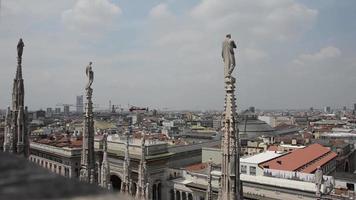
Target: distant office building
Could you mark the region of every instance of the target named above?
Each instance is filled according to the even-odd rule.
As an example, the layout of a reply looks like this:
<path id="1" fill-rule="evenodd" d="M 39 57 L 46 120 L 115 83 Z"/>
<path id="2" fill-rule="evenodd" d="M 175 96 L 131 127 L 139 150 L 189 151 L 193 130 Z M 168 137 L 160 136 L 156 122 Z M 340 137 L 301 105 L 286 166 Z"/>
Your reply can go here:
<path id="1" fill-rule="evenodd" d="M 55 108 L 55 112 L 56 114 L 60 114 L 61 112 L 61 108 Z"/>
<path id="2" fill-rule="evenodd" d="M 332 113 L 331 112 L 331 107 L 330 106 L 326 106 L 325 108 L 324 106 L 324 112 L 328 114 Z"/>
<path id="3" fill-rule="evenodd" d="M 52 117 L 53 113 L 53 109 L 51 108 L 47 108 L 46 111 L 46 117 Z"/>
<path id="4" fill-rule="evenodd" d="M 79 95 L 81 96 L 77 96 L 76 99 L 76 109 L 77 113 L 83 113 L 84 111 L 83 96 L 84 95 Z"/>
<path id="5" fill-rule="evenodd" d="M 47 117 L 46 116 L 46 112 L 42 110 L 37 110 L 39 111 L 35 111 L 33 114 L 33 119 L 39 119 Z"/>
<path id="6" fill-rule="evenodd" d="M 53 113 L 53 109 L 52 108 L 48 108 L 46 109 L 47 113 Z"/>
<path id="7" fill-rule="evenodd" d="M 64 105 L 64 111 L 63 109 L 64 115 L 69 115 L 70 110 L 70 106 L 68 105 Z"/>

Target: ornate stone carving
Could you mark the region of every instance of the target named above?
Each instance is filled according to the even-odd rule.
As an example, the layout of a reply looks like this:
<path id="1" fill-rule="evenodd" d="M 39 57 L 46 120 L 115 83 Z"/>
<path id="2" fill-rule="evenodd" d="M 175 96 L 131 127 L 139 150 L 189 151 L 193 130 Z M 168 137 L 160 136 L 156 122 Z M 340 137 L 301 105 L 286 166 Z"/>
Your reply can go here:
<path id="1" fill-rule="evenodd" d="M 234 50 L 237 47 L 234 41 L 234 40 L 231 39 L 231 35 L 229 34 L 228 34 L 223 42 L 222 47 L 222 56 L 224 64 L 224 73 L 225 77 L 230 77 L 236 65 Z"/>
<path id="2" fill-rule="evenodd" d="M 224 199 L 238 200 L 242 199 L 242 188 L 240 183 L 239 160 L 239 131 L 237 127 L 237 114 L 236 109 L 235 86 L 235 78 L 231 75 L 234 69 L 236 64 L 233 49 L 236 48 L 236 45 L 228 33 L 223 43 L 223 48 L 222 53 L 224 64 L 225 88 L 225 104 L 223 124 L 224 124 L 223 129 L 222 146 L 222 164 L 221 187 L 221 191 L 220 198 L 226 200 Z"/>

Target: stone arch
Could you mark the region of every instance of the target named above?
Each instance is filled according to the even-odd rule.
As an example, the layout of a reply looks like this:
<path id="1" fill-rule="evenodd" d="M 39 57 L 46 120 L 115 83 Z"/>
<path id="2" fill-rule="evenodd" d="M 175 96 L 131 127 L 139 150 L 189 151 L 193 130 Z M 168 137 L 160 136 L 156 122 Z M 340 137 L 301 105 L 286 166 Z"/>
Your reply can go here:
<path id="1" fill-rule="evenodd" d="M 136 195 L 137 187 L 137 185 L 134 181 L 132 184 L 131 193 L 132 195 Z"/>
<path id="2" fill-rule="evenodd" d="M 181 196 L 179 191 L 176 191 L 176 200 L 181 200 Z"/>
<path id="3" fill-rule="evenodd" d="M 157 200 L 161 200 L 162 194 L 162 184 L 160 183 L 158 183 L 157 188 Z"/>
<path id="4" fill-rule="evenodd" d="M 120 177 L 114 174 L 110 175 L 110 180 L 112 188 L 115 191 L 120 191 L 121 189 L 122 181 Z"/>
<path id="5" fill-rule="evenodd" d="M 157 187 L 155 183 L 152 188 L 152 198 L 153 200 L 157 200 L 157 198 L 156 191 Z"/>
<path id="6" fill-rule="evenodd" d="M 174 190 L 172 188 L 170 191 L 170 200 L 175 200 L 174 197 Z"/>
<path id="7" fill-rule="evenodd" d="M 193 200 L 193 196 L 190 192 L 188 195 L 188 200 Z"/>
<path id="8" fill-rule="evenodd" d="M 347 159 L 345 162 L 344 168 L 344 172 L 350 172 L 349 162 Z"/>
<path id="9" fill-rule="evenodd" d="M 183 192 L 182 195 L 182 200 L 187 200 L 187 197 L 186 192 Z"/>

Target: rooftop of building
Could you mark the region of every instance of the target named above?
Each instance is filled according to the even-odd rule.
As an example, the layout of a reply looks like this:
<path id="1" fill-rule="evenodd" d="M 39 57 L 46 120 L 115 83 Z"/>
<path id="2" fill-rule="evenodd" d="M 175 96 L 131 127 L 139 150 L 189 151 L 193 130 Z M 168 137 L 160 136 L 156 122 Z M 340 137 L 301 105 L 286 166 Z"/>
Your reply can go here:
<path id="1" fill-rule="evenodd" d="M 199 164 L 195 164 L 185 167 L 186 170 L 190 172 L 200 173 L 205 174 L 205 171 L 206 173 L 208 167 L 208 163 L 197 163 Z"/>
<path id="2" fill-rule="evenodd" d="M 108 135 L 107 140 L 108 142 L 125 143 L 127 142 L 126 136 L 121 136 L 114 134 L 116 135 Z M 167 144 L 167 142 L 159 140 L 154 140 L 148 135 L 146 135 L 145 138 L 145 142 L 146 146 L 151 145 L 156 145 Z M 129 144 L 134 145 L 141 145 L 141 138 L 142 136 L 137 135 L 133 135 L 133 136 L 129 138 Z M 99 135 L 94 137 L 97 140 L 101 140 L 103 136 Z"/>
<path id="3" fill-rule="evenodd" d="M 274 145 L 272 145 L 268 147 L 267 151 L 278 151 L 278 149 L 279 151 L 278 146 Z"/>
<path id="4" fill-rule="evenodd" d="M 347 123 L 341 120 L 329 119 L 324 119 L 326 120 L 322 120 L 314 122 L 313 123 L 313 124 L 320 125 L 343 125 Z"/>
<path id="5" fill-rule="evenodd" d="M 275 151 L 267 151 L 260 153 L 250 156 L 248 156 L 240 158 L 240 163 L 258 164 L 262 163 L 267 161 L 281 156 L 285 154 L 286 153 L 282 153 Z"/>
<path id="6" fill-rule="evenodd" d="M 299 128 L 295 125 L 292 125 L 284 123 L 281 123 L 279 124 L 273 128 L 278 131 L 288 129 L 295 129 Z"/>
<path id="7" fill-rule="evenodd" d="M 347 132 L 330 132 L 328 133 L 322 133 L 321 136 L 334 137 L 356 137 L 356 133 L 350 132 L 351 133 Z"/>
<path id="8" fill-rule="evenodd" d="M 248 118 L 244 119 L 241 119 L 238 124 L 239 132 L 239 133 L 241 136 L 241 138 L 249 139 L 256 138 L 262 136 L 275 135 L 276 133 L 274 129 L 269 125 L 265 122 L 254 118 Z"/>
<path id="9" fill-rule="evenodd" d="M 297 149 L 289 153 L 279 157 L 266 162 L 260 164 L 261 167 L 264 168 L 274 169 L 288 171 L 295 171 L 300 170 L 307 165 L 309 165 L 301 172 L 309 173 L 314 172 L 318 166 L 321 166 L 337 156 L 338 155 L 330 150 L 330 149 L 319 144 L 313 144 L 304 148 Z"/>
<path id="10" fill-rule="evenodd" d="M 81 138 L 71 137 L 66 134 L 62 134 L 59 133 L 55 134 L 51 134 L 46 137 L 47 138 L 37 139 L 33 140 L 32 142 L 43 144 L 51 146 L 59 147 L 76 148 L 81 148 L 82 146 L 82 142 Z"/>

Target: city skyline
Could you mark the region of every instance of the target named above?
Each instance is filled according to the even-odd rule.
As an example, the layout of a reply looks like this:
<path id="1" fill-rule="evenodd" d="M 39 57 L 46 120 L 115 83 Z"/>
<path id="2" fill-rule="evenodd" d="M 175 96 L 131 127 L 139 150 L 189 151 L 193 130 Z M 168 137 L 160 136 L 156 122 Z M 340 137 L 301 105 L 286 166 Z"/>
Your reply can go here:
<path id="1" fill-rule="evenodd" d="M 238 79 L 237 104 L 239 109 L 251 106 L 264 109 L 283 108 L 321 108 L 325 106 L 338 107 L 352 107 L 356 97 L 350 90 L 356 82 L 355 42 L 353 38 L 356 31 L 355 25 L 346 22 L 356 16 L 354 9 L 356 3 L 351 1 L 275 1 L 266 3 L 262 1 L 246 2 L 229 0 L 219 1 L 213 0 L 197 1 L 152 1 L 136 3 L 125 0 L 120 1 L 98 0 L 91 2 L 69 0 L 51 3 L 41 0 L 31 2 L 18 0 L 14 1 L 5 0 L 1 2 L 0 25 L 0 57 L 2 61 L 0 79 L 0 108 L 6 108 L 10 101 L 11 84 L 16 68 L 15 45 L 19 37 L 24 38 L 26 54 L 23 59 L 23 66 L 26 96 L 26 105 L 32 110 L 54 106 L 59 103 L 75 103 L 75 97 L 81 94 L 85 85 L 85 78 L 83 72 L 87 63 L 92 60 L 97 76 L 94 88 L 97 94 L 93 99 L 94 103 L 106 108 L 110 99 L 113 104 L 129 104 L 153 108 L 205 110 L 213 109 L 222 110 L 223 97 L 221 46 L 221 41 L 227 33 L 231 33 L 238 43 L 236 58 Z"/>

